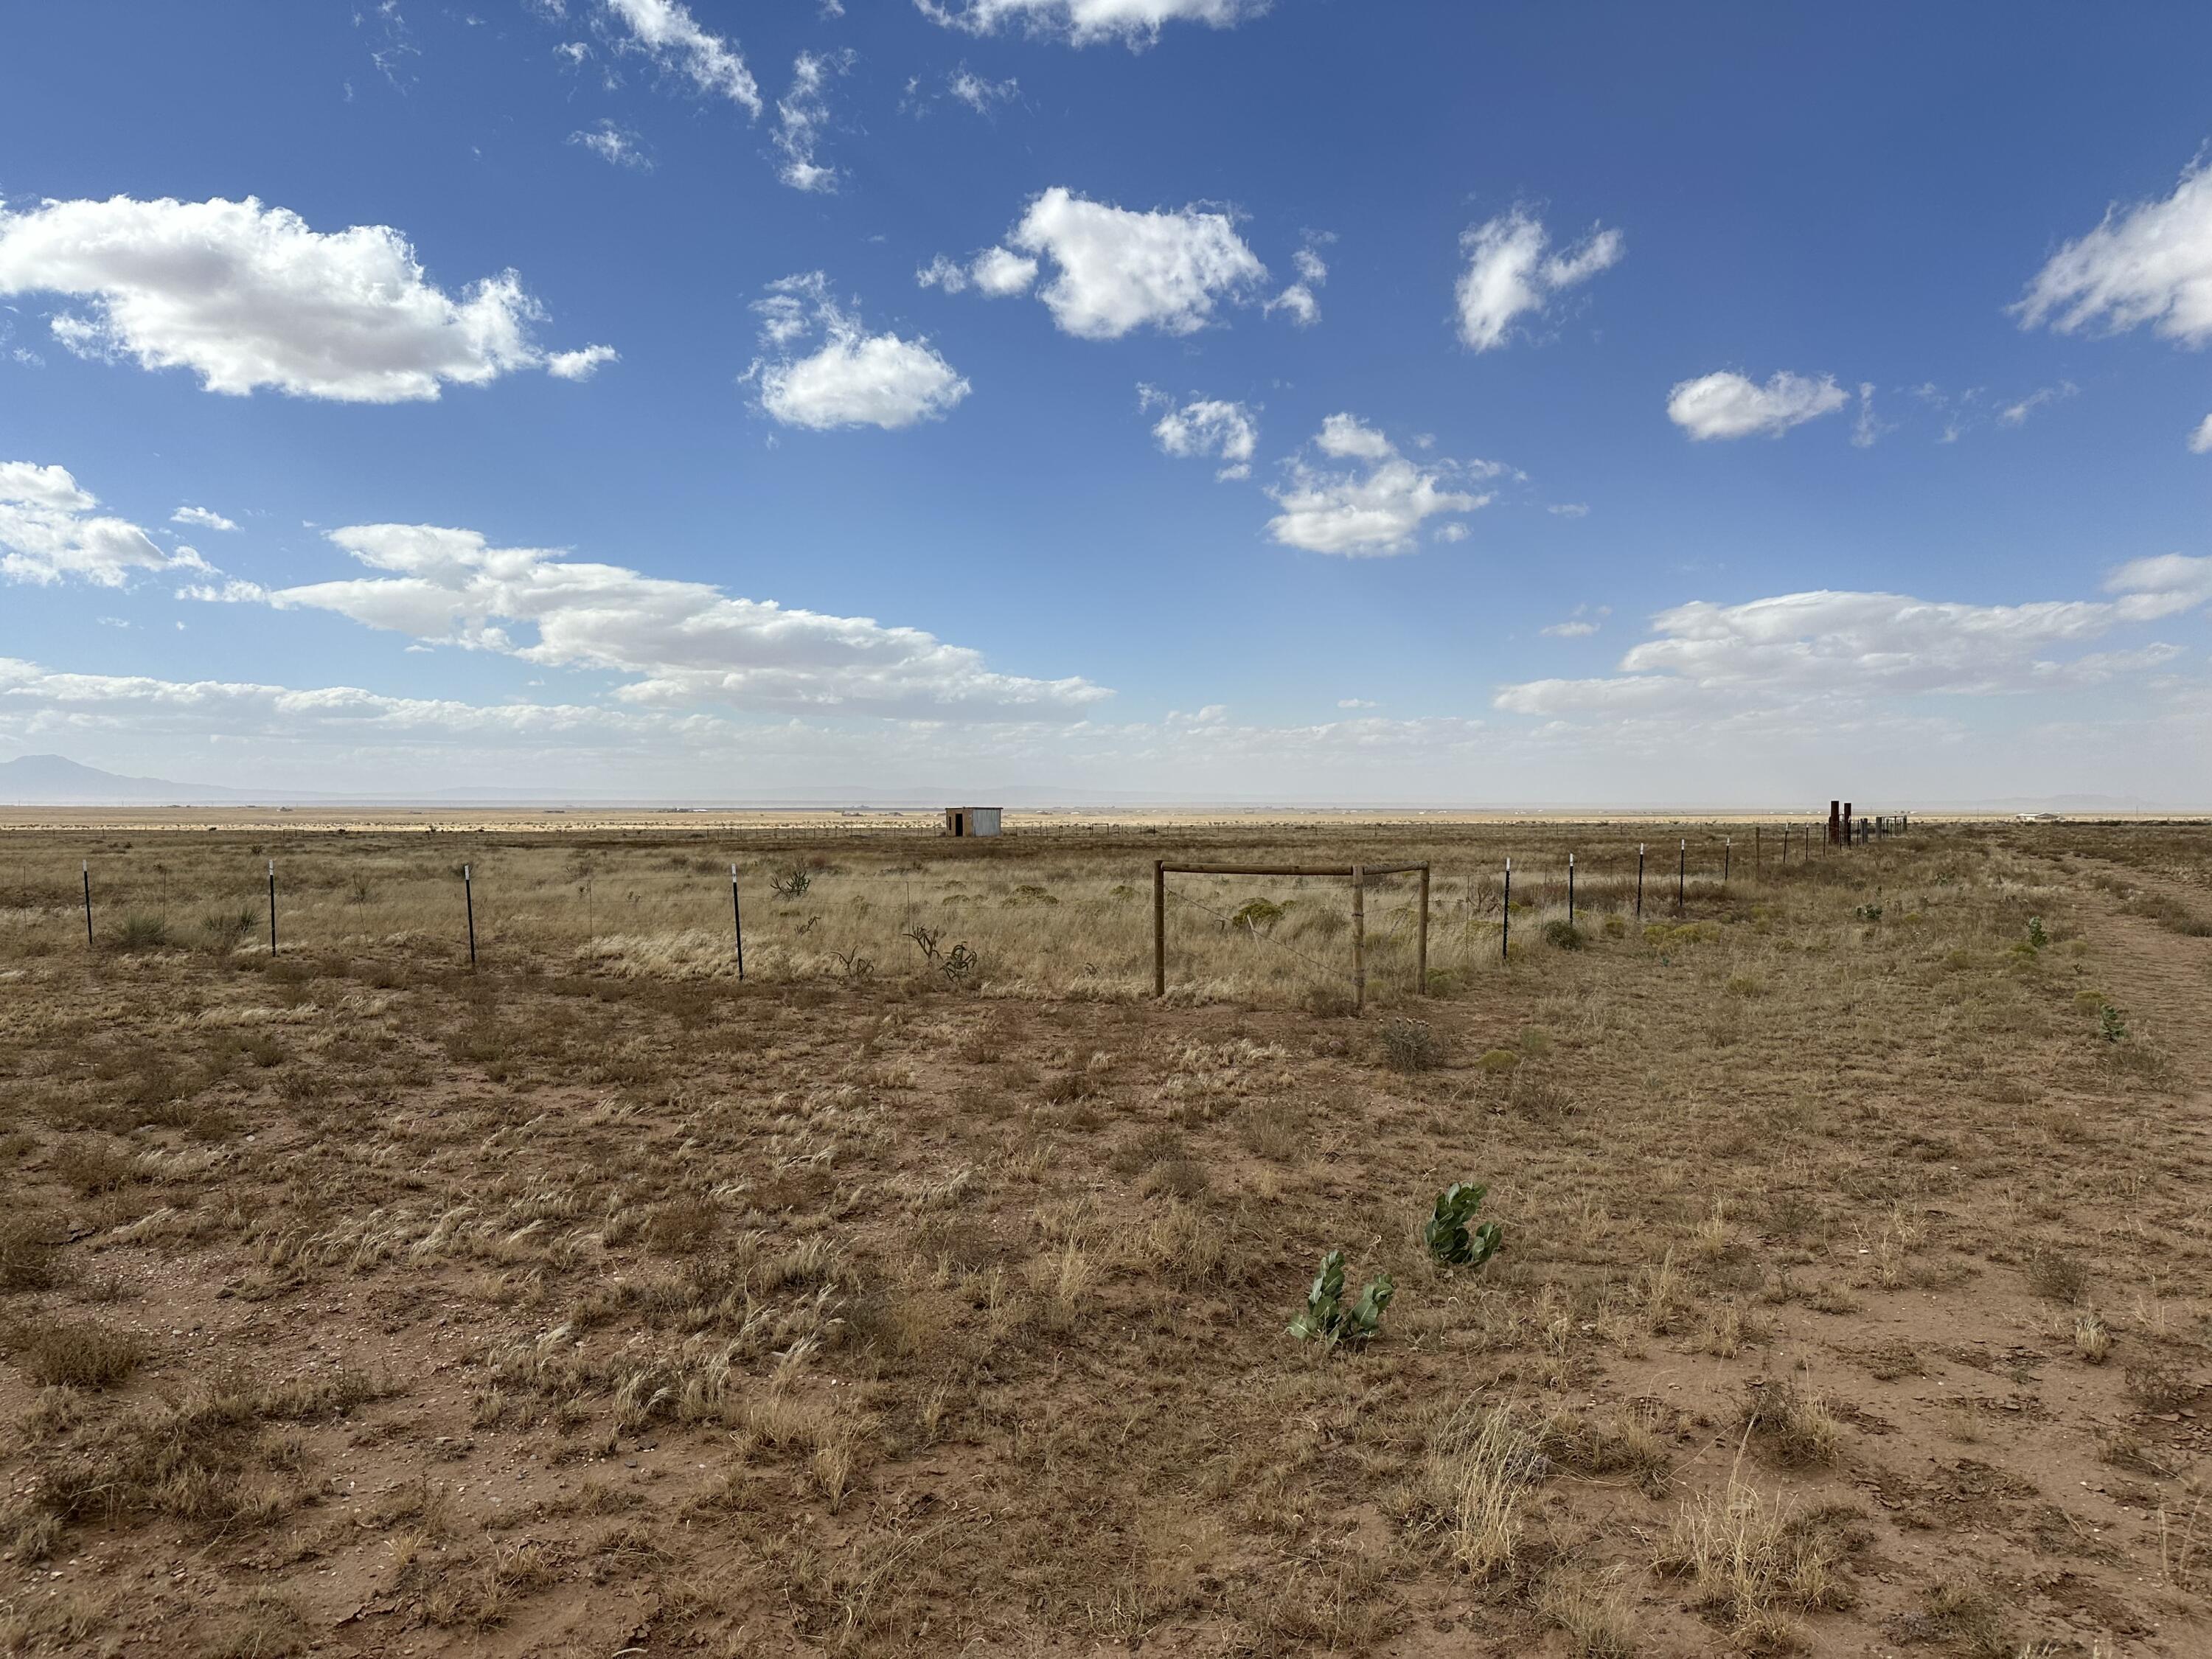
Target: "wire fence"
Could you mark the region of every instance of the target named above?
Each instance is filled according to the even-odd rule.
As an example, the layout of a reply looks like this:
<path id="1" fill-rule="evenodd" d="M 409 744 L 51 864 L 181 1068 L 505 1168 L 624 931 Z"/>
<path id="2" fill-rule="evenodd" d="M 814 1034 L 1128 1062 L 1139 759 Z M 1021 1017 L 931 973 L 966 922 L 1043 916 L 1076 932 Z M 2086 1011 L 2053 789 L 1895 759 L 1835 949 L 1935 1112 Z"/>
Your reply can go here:
<path id="1" fill-rule="evenodd" d="M 319 839 L 299 861 L 256 858 L 252 876 L 224 876 L 201 939 L 227 953 L 365 949 L 398 939 L 435 955 L 442 914 L 454 961 L 542 963 L 567 948 L 582 971 L 655 972 L 650 941 L 681 940 L 660 952 L 659 970 L 749 978 L 866 977 L 887 947 L 905 961 L 903 940 L 924 951 L 918 969 L 971 975 L 988 956 L 994 967 L 1062 951 L 1091 982 L 1142 975 L 1141 939 L 1127 905 L 1141 890 L 1127 883 L 1073 896 L 1067 912 L 1042 884 L 1006 885 L 1051 856 L 988 869 L 998 889 L 975 893 L 968 860 L 889 866 L 848 884 L 866 889 L 835 912 L 808 910 L 809 867 L 802 858 L 765 867 L 677 855 L 664 845 L 658 869 L 642 848 L 537 846 L 533 878 L 504 893 L 498 851 L 445 866 L 449 902 L 437 900 L 438 871 L 416 861 L 405 927 L 374 926 L 370 884 L 401 872 L 343 852 Z M 1425 994 L 1488 962 L 1509 965 L 1526 945 L 1575 940 L 1585 929 L 1679 922 L 1711 901 L 1730 901 L 1745 881 L 1764 885 L 1911 829 L 1909 818 L 1871 817 L 1832 828 L 1813 823 L 1607 846 L 1565 845 L 1542 853 L 1346 866 L 1303 873 L 1294 867 L 1177 866 L 1155 860 L 1155 872 L 1191 871 L 1155 897 L 1152 994 L 1167 994 L 1166 954 L 1171 935 L 1177 962 L 1200 961 L 1217 985 L 1257 957 L 1281 963 L 1283 977 L 1349 988 L 1358 1006 L 1372 966 L 1393 985 Z M 159 914 L 145 915 L 143 866 L 133 863 L 118 905 L 89 857 L 74 874 L 85 951 L 143 951 L 181 944 Z M 1340 896 L 1326 902 L 1249 888 L 1261 876 L 1272 882 L 1321 883 Z M 705 876 L 730 884 L 717 966 Z M 1420 897 L 1384 892 L 1367 930 L 1368 890 L 1419 871 Z M 765 940 L 764 973 L 748 975 L 747 949 Z M 542 860 L 565 850 L 566 874 L 549 881 Z M 1352 954 L 1345 960 L 1343 894 L 1350 882 Z M 233 866 L 210 846 L 200 863 L 208 875 Z M 1239 890 L 1203 884 L 1244 879 Z M 52 887 L 39 911 L 53 915 Z"/>

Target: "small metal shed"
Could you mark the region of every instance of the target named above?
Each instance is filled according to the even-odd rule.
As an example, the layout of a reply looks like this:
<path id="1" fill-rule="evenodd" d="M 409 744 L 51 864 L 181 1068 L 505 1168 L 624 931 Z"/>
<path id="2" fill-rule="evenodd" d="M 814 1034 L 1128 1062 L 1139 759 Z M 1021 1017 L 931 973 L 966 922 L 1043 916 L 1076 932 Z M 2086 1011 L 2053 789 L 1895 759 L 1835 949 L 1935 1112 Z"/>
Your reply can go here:
<path id="1" fill-rule="evenodd" d="M 956 837 L 996 837 L 1001 834 L 1001 808 L 998 806 L 967 806 L 945 808 L 946 836 Z"/>

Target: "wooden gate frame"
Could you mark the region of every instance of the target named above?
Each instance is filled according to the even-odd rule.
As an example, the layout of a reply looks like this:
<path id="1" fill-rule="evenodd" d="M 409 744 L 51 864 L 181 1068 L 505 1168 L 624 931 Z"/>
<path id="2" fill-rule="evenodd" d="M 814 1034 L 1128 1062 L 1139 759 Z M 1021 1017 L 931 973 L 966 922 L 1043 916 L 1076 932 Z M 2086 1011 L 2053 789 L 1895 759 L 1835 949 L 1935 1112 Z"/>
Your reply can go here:
<path id="1" fill-rule="evenodd" d="M 1165 912 L 1166 876 L 1177 873 L 1218 876 L 1347 878 L 1351 883 L 1355 1012 L 1364 1011 L 1365 986 L 1364 940 L 1364 883 L 1368 877 L 1418 872 L 1420 876 L 1417 955 L 1417 994 L 1426 996 L 1431 866 L 1427 862 L 1340 866 L 1175 865 L 1156 860 L 1153 882 L 1154 995 L 1157 1000 L 1166 994 Z"/>

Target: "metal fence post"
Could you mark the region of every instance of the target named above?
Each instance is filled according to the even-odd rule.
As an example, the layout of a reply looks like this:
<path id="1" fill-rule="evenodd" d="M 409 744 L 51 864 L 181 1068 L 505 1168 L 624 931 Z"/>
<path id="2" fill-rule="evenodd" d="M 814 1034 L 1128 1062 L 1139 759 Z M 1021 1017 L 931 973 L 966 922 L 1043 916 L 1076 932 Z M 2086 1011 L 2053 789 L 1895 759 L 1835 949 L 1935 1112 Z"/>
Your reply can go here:
<path id="1" fill-rule="evenodd" d="M 745 976 L 742 931 L 742 918 L 738 884 L 738 866 L 733 863 L 730 867 L 733 916 L 733 927 L 738 977 L 742 984 Z"/>
<path id="2" fill-rule="evenodd" d="M 1356 1013 L 1364 1011 L 1365 977 L 1364 943 L 1364 866 L 1355 865 L 1352 871 L 1353 975 Z"/>
<path id="3" fill-rule="evenodd" d="M 277 953 L 278 941 L 276 884 L 273 859 L 268 861 L 268 884 L 270 945 L 272 957 Z"/>

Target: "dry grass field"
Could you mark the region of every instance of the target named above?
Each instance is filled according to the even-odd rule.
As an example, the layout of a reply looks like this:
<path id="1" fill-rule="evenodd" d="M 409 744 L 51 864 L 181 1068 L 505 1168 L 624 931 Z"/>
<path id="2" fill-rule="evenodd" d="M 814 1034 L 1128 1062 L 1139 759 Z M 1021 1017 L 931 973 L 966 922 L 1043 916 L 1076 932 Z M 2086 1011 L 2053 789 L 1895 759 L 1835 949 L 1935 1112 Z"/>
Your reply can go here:
<path id="1" fill-rule="evenodd" d="M 1863 849 L 1751 863 L 1751 825 L 1478 822 L 1022 823 L 1003 842 L 948 843 L 915 821 L 725 821 L 182 827 L 147 817 L 0 832 L 0 1652 L 156 1655 L 1471 1654 L 2203 1655 L 2212 1651 L 2212 828 L 1931 823 Z M 1154 861 L 1434 862 L 1429 994 L 1413 982 L 1414 882 L 1394 876 L 1365 894 L 1370 1001 L 1352 1017 L 1346 882 L 1174 878 L 1167 1003 L 1150 999 Z M 1484 1183 L 1503 1244 L 1480 1265 L 1440 1261 L 1423 1227 L 1456 1182 Z M 1325 1252 L 1345 1252 L 1336 1342 L 1291 1334 Z M 1500 960 L 1498 866 L 1514 856 L 1513 956 Z M 731 949 L 730 864 L 745 903 L 746 979 Z M 264 860 L 278 863 L 281 952 L 268 953 Z M 1368 1334 L 1351 1304 L 1383 1275 L 1395 1291 Z M 467 964 L 462 866 L 472 869 L 479 962 Z M 1642 920 L 1631 914 L 1636 840 L 1652 845 Z M 1579 853 L 1577 927 L 1564 914 L 1567 850 Z M 94 875 L 94 942 L 80 910 L 82 860 Z"/>

